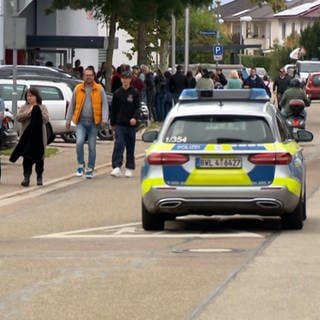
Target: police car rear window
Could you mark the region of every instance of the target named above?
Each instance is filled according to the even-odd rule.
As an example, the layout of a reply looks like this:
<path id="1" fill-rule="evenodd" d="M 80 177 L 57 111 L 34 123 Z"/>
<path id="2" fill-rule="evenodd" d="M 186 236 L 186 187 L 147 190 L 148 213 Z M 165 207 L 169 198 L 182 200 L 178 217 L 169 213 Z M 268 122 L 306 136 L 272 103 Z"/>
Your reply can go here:
<path id="1" fill-rule="evenodd" d="M 211 115 L 205 116 L 201 116 L 183 117 L 177 118 L 172 122 L 165 136 L 164 141 L 166 143 L 205 143 L 209 144 L 238 143 L 270 143 L 275 141 L 271 130 L 267 121 L 263 117 L 249 116 L 221 116 Z"/>

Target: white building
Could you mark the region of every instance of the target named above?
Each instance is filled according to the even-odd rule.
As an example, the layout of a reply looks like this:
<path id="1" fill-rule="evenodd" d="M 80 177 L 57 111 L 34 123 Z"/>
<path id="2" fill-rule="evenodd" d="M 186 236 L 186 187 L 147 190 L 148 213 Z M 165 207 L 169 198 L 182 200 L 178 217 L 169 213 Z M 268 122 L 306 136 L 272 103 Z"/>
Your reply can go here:
<path id="1" fill-rule="evenodd" d="M 16 9 L 18 16 L 26 18 L 27 57 L 25 63 L 40 64 L 44 64 L 48 61 L 52 61 L 56 66 L 63 65 L 68 62 L 74 63 L 75 59 L 80 59 L 82 66 L 92 65 L 97 69 L 105 59 L 107 42 L 106 33 L 106 27 L 93 18 L 92 14 L 83 10 L 58 10 L 50 15 L 46 15 L 45 11 L 50 5 L 52 1 L 48 0 L 34 1 L 36 0 L 16 0 L 12 1 L 4 0 L 0 0 L 0 24 L 2 10 L 4 16 L 12 16 L 15 8 L 12 5 L 16 4 Z M 131 46 L 126 42 L 130 35 L 123 31 L 117 31 L 116 38 L 116 42 L 117 46 L 113 55 L 113 63 L 116 67 L 122 63 L 126 63 L 132 65 L 137 63 L 136 54 L 131 62 L 125 54 Z M 4 41 L 0 38 L 0 47 L 2 53 L 4 49 Z"/>

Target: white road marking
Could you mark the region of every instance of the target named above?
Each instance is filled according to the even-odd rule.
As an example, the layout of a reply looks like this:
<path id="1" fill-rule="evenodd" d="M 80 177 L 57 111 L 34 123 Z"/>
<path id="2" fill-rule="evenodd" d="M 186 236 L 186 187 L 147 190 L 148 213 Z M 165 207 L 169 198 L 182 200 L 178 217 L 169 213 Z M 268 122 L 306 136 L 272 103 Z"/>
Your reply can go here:
<path id="1" fill-rule="evenodd" d="M 224 249 L 202 248 L 204 249 L 198 248 L 200 249 L 190 249 L 186 250 L 189 252 L 204 253 L 225 253 L 232 252 L 232 249 Z"/>
<path id="2" fill-rule="evenodd" d="M 189 233 L 179 232 L 179 233 L 167 231 L 155 232 L 147 232 L 142 229 L 140 223 L 129 223 L 118 225 L 108 226 L 93 228 L 75 230 L 71 231 L 34 236 L 33 239 L 75 239 L 79 238 L 84 239 L 115 238 L 129 239 L 136 238 L 136 239 L 143 238 L 264 238 L 262 235 L 250 232 L 240 232 L 234 231 L 223 233 Z"/>

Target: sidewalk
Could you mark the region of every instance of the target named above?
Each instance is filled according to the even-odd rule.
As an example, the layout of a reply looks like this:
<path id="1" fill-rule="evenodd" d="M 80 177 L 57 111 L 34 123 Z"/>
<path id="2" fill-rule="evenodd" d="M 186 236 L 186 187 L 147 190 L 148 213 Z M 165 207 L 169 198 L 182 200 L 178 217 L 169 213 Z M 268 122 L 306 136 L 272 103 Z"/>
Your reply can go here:
<path id="1" fill-rule="evenodd" d="M 59 142 L 52 143 L 49 147 L 58 149 L 57 153 L 45 159 L 44 184 L 42 187 L 36 186 L 36 175 L 33 168 L 33 173 L 31 177 L 31 182 L 29 187 L 22 187 L 20 184 L 23 179 L 22 158 L 21 158 L 15 163 L 11 163 L 8 156 L 1 156 L 1 168 L 2 170 L 0 188 L 0 200 L 12 197 L 16 194 L 27 193 L 37 188 L 37 189 L 60 182 L 63 180 L 78 179 L 75 175 L 76 167 L 76 157 L 75 144 L 68 144 L 57 141 Z M 111 170 L 111 159 L 113 147 L 113 141 L 102 141 L 98 139 L 97 142 L 97 153 L 95 175 L 105 173 L 109 173 Z M 139 136 L 137 137 L 136 148 L 136 159 L 141 158 L 144 154 L 144 150 L 147 148 L 148 144 L 142 142 Z M 85 158 L 87 158 L 87 145 L 85 145 Z"/>

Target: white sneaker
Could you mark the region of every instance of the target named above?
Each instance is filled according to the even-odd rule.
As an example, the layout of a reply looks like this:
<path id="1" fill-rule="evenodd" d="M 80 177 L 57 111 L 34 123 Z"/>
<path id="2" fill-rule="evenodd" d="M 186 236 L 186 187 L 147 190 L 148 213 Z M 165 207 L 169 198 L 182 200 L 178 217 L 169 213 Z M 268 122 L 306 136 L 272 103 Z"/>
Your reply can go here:
<path id="1" fill-rule="evenodd" d="M 126 169 L 125 174 L 125 176 L 129 178 L 130 177 L 132 177 L 132 170 L 128 169 Z"/>
<path id="2" fill-rule="evenodd" d="M 112 176 L 118 177 L 121 176 L 121 171 L 119 167 L 117 167 L 113 169 L 110 174 Z"/>

